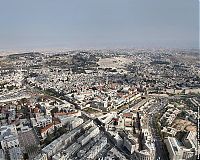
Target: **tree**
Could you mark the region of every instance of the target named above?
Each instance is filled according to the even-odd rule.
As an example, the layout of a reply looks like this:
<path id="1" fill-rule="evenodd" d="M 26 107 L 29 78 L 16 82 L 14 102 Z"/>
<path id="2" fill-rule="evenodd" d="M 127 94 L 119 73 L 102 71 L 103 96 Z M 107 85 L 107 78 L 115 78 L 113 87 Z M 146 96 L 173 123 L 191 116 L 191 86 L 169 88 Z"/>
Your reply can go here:
<path id="1" fill-rule="evenodd" d="M 113 124 L 114 126 L 118 125 L 118 124 L 117 120 L 114 120 Z"/>
<path id="2" fill-rule="evenodd" d="M 14 88 L 13 84 L 12 86 L 7 86 L 7 88 L 9 91 L 14 89 Z"/>
<path id="3" fill-rule="evenodd" d="M 58 108 L 59 107 L 55 107 L 50 111 L 52 116 L 53 117 L 54 117 L 54 113 L 57 113 L 59 111 Z"/>
<path id="4" fill-rule="evenodd" d="M 29 153 L 33 153 L 38 151 L 39 148 L 37 144 L 31 144 L 33 145 L 29 145 L 26 149 L 26 151 L 29 151 Z"/>
<path id="5" fill-rule="evenodd" d="M 25 98 L 22 98 L 20 101 L 23 106 L 26 105 L 24 104 L 28 102 L 29 101 Z"/>
<path id="6" fill-rule="evenodd" d="M 185 118 L 186 116 L 186 112 L 182 110 L 179 114 L 179 115 L 181 118 Z"/>
<path id="7" fill-rule="evenodd" d="M 39 102 L 43 102 L 43 98 L 42 97 L 38 97 L 37 100 Z"/>
<path id="8" fill-rule="evenodd" d="M 64 112 L 64 111 L 61 107 L 60 112 Z"/>
<path id="9" fill-rule="evenodd" d="M 58 130 L 58 129 L 55 125 L 54 130 L 54 135 Z"/>
<path id="10" fill-rule="evenodd" d="M 28 153 L 24 153 L 23 158 L 25 159 L 23 160 L 28 160 L 29 158 Z"/>
<path id="11" fill-rule="evenodd" d="M 133 127 L 132 125 L 133 129 L 133 134 L 136 134 L 135 122 L 133 122 Z"/>
<path id="12" fill-rule="evenodd" d="M 51 143 L 53 139 L 51 135 L 47 132 L 47 136 L 45 140 L 43 141 L 47 144 Z"/>
<path id="13" fill-rule="evenodd" d="M 22 112 L 23 110 L 23 114 L 25 114 L 27 116 L 28 115 L 30 111 L 28 107 L 29 106 L 25 106 L 25 108 L 24 106 Z"/>
<path id="14" fill-rule="evenodd" d="M 63 127 L 62 127 L 58 129 L 58 131 L 60 134 L 61 135 L 67 132 L 67 130 Z"/>
<path id="15" fill-rule="evenodd" d="M 44 115 L 48 114 L 46 113 L 46 109 L 45 107 L 43 111 Z"/>

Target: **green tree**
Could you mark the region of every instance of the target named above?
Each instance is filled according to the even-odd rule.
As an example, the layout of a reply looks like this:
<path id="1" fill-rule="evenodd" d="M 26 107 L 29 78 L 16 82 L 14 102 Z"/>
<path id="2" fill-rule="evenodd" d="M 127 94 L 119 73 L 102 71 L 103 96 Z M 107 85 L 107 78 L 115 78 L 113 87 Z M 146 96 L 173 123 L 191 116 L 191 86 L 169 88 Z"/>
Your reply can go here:
<path id="1" fill-rule="evenodd" d="M 57 113 L 59 111 L 57 107 L 55 107 L 50 111 L 52 116 L 53 117 L 54 117 L 54 113 Z"/>
<path id="2" fill-rule="evenodd" d="M 47 131 L 47 136 L 45 140 L 44 139 L 45 144 L 48 144 L 52 142 L 53 138 Z"/>
<path id="3" fill-rule="evenodd" d="M 54 135 L 57 133 L 58 129 L 55 125 L 54 130 Z"/>
<path id="4" fill-rule="evenodd" d="M 29 158 L 28 153 L 24 153 L 23 158 L 25 159 L 23 160 L 28 160 Z"/>
<path id="5" fill-rule="evenodd" d="M 22 98 L 20 101 L 23 106 L 29 101 L 25 98 Z"/>
<path id="6" fill-rule="evenodd" d="M 60 134 L 61 135 L 67 132 L 66 128 L 62 127 L 58 129 L 58 131 Z"/>

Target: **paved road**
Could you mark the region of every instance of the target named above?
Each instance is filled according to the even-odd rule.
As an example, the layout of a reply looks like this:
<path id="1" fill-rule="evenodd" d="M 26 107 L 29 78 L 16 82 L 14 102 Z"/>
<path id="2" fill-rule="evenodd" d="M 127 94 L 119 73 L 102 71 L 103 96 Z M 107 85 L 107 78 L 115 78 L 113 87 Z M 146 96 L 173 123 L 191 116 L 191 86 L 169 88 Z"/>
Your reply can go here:
<path id="1" fill-rule="evenodd" d="M 152 133 L 153 133 L 153 137 L 155 141 L 156 153 L 156 159 L 159 159 L 159 156 L 161 160 L 169 160 L 168 156 L 168 152 L 167 151 L 164 143 L 155 129 L 154 129 Z M 151 118 L 153 119 L 155 118 Z M 155 120 L 151 120 L 153 121 Z"/>
<path id="2" fill-rule="evenodd" d="M 152 110 L 152 114 L 149 118 L 149 124 L 151 128 L 152 134 L 155 141 L 156 153 L 156 159 L 160 159 L 159 158 L 162 160 L 169 160 L 168 156 L 169 158 L 168 153 L 166 147 L 157 130 L 156 129 L 156 120 L 154 116 L 154 114 L 162 109 L 165 105 L 165 103 L 161 103 L 159 101 L 156 105 L 155 103 L 155 106 L 159 106 L 157 108 Z"/>

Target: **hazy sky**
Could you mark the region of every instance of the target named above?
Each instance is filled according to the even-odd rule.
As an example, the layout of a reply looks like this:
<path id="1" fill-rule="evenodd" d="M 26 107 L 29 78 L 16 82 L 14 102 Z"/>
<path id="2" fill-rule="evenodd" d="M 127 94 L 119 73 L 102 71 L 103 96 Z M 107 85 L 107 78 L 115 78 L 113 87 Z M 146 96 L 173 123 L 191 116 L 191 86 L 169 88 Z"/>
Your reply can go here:
<path id="1" fill-rule="evenodd" d="M 199 7 L 198 0 L 0 0 L 0 49 L 23 49 L 46 48 L 67 48 L 71 49 L 80 48 L 106 48 L 139 47 L 153 47 L 176 48 L 198 48 L 199 16 Z"/>

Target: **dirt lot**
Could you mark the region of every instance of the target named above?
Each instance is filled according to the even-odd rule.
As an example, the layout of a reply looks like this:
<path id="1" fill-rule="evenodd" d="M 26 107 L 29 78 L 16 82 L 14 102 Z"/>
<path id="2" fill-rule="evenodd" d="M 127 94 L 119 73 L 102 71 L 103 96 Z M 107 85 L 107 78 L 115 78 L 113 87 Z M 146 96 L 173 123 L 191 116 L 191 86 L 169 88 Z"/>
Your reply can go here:
<path id="1" fill-rule="evenodd" d="M 196 131 L 196 125 L 193 123 L 187 120 L 180 119 L 176 119 L 173 124 L 172 127 L 178 130 L 192 131 Z"/>
<path id="2" fill-rule="evenodd" d="M 102 68 L 117 68 L 115 69 L 120 68 L 124 68 L 124 66 L 131 63 L 132 61 L 133 63 L 133 59 L 131 59 L 123 57 L 113 57 L 111 58 L 107 58 L 101 59 L 97 62 L 100 66 Z"/>

